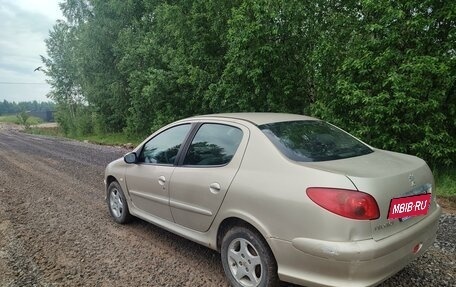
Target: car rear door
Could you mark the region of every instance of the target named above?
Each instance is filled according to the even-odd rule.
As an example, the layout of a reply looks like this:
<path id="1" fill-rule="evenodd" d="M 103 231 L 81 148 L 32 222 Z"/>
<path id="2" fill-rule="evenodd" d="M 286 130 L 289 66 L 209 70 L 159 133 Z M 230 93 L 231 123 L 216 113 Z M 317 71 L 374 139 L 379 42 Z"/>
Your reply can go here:
<path id="1" fill-rule="evenodd" d="M 233 179 L 239 169 L 248 140 L 249 132 L 247 128 L 237 123 L 211 122 L 200 123 L 196 133 L 186 149 L 185 155 L 181 159 L 179 164 L 174 171 L 170 183 L 170 204 L 172 215 L 176 223 L 200 232 L 208 230 L 218 211 Z"/>

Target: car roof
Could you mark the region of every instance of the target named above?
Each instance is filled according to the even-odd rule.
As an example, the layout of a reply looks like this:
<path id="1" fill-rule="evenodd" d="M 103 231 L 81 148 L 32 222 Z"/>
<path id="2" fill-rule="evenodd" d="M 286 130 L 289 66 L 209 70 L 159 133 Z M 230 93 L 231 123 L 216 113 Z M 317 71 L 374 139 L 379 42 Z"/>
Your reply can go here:
<path id="1" fill-rule="evenodd" d="M 231 119 L 242 120 L 250 122 L 256 125 L 268 124 L 269 123 L 290 121 L 305 120 L 319 120 L 312 117 L 302 115 L 283 113 L 275 113 L 259 112 L 255 113 L 253 112 L 251 113 L 229 113 L 213 114 L 197 116 L 190 118 L 193 119 L 205 119 L 209 118 L 214 119 Z"/>

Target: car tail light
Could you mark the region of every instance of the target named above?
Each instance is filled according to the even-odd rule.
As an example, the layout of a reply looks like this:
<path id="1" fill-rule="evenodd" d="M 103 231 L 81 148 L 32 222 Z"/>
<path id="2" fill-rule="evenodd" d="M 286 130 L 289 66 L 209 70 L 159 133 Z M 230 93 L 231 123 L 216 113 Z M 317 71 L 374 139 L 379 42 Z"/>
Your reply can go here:
<path id="1" fill-rule="evenodd" d="M 330 188 L 312 187 L 305 190 L 310 199 L 320 206 L 329 211 L 347 218 L 362 220 L 370 220 L 379 218 L 379 210 L 376 200 L 370 195 L 363 192 L 352 190 Z"/>

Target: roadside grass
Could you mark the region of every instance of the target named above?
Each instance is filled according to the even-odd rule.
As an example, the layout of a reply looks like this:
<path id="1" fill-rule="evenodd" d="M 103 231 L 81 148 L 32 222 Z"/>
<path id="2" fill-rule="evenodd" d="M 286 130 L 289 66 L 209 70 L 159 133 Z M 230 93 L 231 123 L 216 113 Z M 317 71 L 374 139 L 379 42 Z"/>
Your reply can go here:
<path id="1" fill-rule="evenodd" d="M 33 134 L 50 136 L 67 138 L 74 139 L 80 141 L 89 141 L 87 142 L 103 145 L 111 145 L 124 146 L 128 144 L 135 146 L 139 144 L 143 139 L 138 137 L 129 137 L 123 133 L 109 133 L 98 135 L 93 134 L 89 135 L 82 136 L 74 135 L 66 135 L 61 131 L 59 127 L 32 127 L 28 132 Z"/>
<path id="2" fill-rule="evenodd" d="M 438 201 L 440 205 L 446 209 L 453 211 L 456 211 L 456 168 L 451 168 L 449 169 L 444 169 L 434 170 L 434 174 L 436 185 L 436 193 L 438 197 Z"/>
<path id="3" fill-rule="evenodd" d="M 443 196 L 452 197 L 456 197 L 456 168 L 451 169 L 443 170 L 438 170 L 434 171 L 434 173 L 436 184 L 437 194 Z"/>
<path id="4" fill-rule="evenodd" d="M 0 116 L 0 122 L 9 123 L 19 124 L 19 120 L 17 116 L 15 115 L 7 115 L 3 116 Z M 27 119 L 27 123 L 31 125 L 36 125 L 44 122 L 43 121 L 41 118 L 31 116 Z"/>
<path id="5" fill-rule="evenodd" d="M 122 133 L 105 133 L 107 134 L 97 135 L 75 136 L 74 139 L 82 141 L 87 140 L 92 143 L 94 143 L 102 145 L 131 145 L 135 146 L 139 144 L 143 139 L 137 138 L 128 137 L 126 134 Z"/>
<path id="6" fill-rule="evenodd" d="M 18 124 L 18 119 L 16 115 L 7 115 L 3 116 L 0 116 L 0 122 L 7 123 L 13 123 Z"/>
<path id="7" fill-rule="evenodd" d="M 36 125 L 40 124 L 44 122 L 41 118 L 35 117 L 29 117 L 27 120 L 27 122 L 31 125 Z"/>
<path id="8" fill-rule="evenodd" d="M 32 126 L 27 132 L 31 134 L 42 135 L 46 136 L 61 137 L 65 137 L 58 127 L 40 127 Z"/>

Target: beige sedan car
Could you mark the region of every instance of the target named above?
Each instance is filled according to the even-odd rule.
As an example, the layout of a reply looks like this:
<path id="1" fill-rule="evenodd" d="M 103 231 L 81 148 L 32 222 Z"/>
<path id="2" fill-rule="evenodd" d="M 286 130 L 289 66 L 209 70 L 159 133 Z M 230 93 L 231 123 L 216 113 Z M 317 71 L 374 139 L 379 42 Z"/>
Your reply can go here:
<path id="1" fill-rule="evenodd" d="M 280 280 L 308 286 L 374 286 L 396 273 L 415 258 L 421 255 L 434 241 L 441 209 L 435 201 L 433 176 L 427 164 L 417 157 L 373 148 L 334 126 L 318 119 L 300 115 L 265 113 L 240 113 L 199 116 L 174 122 L 155 132 L 130 153 L 107 165 L 105 177 L 108 207 L 113 219 L 119 223 L 126 223 L 133 215 L 208 247 L 219 251 L 226 276 L 233 286 L 276 286 Z"/>

